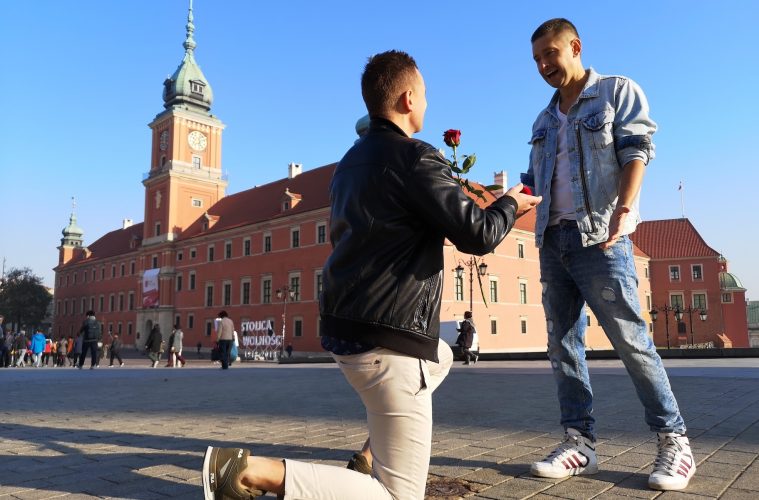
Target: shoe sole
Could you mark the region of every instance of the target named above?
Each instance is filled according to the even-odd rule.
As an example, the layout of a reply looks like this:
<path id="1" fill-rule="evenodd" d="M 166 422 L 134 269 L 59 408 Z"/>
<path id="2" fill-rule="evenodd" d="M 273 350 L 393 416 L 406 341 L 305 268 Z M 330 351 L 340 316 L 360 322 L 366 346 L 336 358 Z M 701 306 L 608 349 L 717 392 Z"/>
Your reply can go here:
<path id="1" fill-rule="evenodd" d="M 550 470 L 539 470 L 532 465 L 530 471 L 533 476 L 546 478 L 557 479 L 578 475 L 592 475 L 598 473 L 598 466 L 593 467 L 577 468 L 555 472 Z"/>
<path id="2" fill-rule="evenodd" d="M 214 492 L 211 490 L 211 486 L 209 481 L 210 463 L 213 448 L 212 446 L 208 446 L 204 456 L 203 466 L 202 473 L 202 479 L 204 496 L 205 500 L 215 500 Z"/>
<path id="3" fill-rule="evenodd" d="M 648 483 L 649 488 L 659 491 L 679 491 L 683 490 L 687 488 L 690 481 L 695 474 L 697 468 L 693 467 L 693 474 L 688 479 L 684 485 L 679 485 L 676 487 L 668 487 L 662 484 L 652 483 L 650 480 Z"/>

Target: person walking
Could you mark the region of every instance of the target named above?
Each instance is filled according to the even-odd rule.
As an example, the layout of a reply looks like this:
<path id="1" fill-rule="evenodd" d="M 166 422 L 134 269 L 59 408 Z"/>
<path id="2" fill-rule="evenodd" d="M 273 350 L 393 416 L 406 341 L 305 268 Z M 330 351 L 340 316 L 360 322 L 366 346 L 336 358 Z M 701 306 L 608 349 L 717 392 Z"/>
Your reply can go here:
<path id="1" fill-rule="evenodd" d="M 645 95 L 637 83 L 623 76 L 605 76 L 585 67 L 581 60 L 583 46 L 575 26 L 565 18 L 547 20 L 532 34 L 532 55 L 540 75 L 556 92 L 533 124 L 529 170 L 521 179 L 545 200 L 538 208 L 535 235 L 540 260 L 543 305 L 547 322 L 549 356 L 558 388 L 561 423 L 565 431 L 565 441 L 544 459 L 531 465 L 533 476 L 559 478 L 579 474 L 592 474 L 598 471 L 593 395 L 585 355 L 586 304 L 591 308 L 625 367 L 645 409 L 645 421 L 658 438 L 658 452 L 647 485 L 656 490 L 684 490 L 697 468 L 686 434 L 686 426 L 670 386 L 669 380 L 641 312 L 632 244 L 628 236 L 639 222 L 639 195 L 646 166 L 654 157 L 653 135 L 656 130 Z"/>
<path id="2" fill-rule="evenodd" d="M 330 353 L 366 407 L 373 462 L 371 475 L 333 466 L 251 456 L 249 449 L 207 447 L 202 476 L 205 498 L 249 499 L 270 491 L 287 499 L 424 499 L 430 457 L 432 432 L 432 394 L 448 373 L 453 357 L 449 346 L 438 339 L 445 241 L 446 237 L 462 251 L 482 255 L 495 249 L 512 227 L 517 217 L 539 202 L 538 198 L 521 194 L 521 186 L 514 187 L 484 210 L 465 194 L 436 147 L 410 137 L 421 130 L 427 104 L 424 80 L 413 58 L 404 52 L 390 51 L 370 57 L 362 76 L 362 92 L 371 120 L 368 133 L 349 150 L 337 166 L 330 187 L 331 210 L 330 233 L 333 250 L 324 267 L 320 310 L 323 330 L 322 345 Z"/>
<path id="3" fill-rule="evenodd" d="M 235 327 L 233 322 L 228 316 L 227 311 L 221 311 L 218 316 L 217 327 L 217 340 L 219 345 L 221 360 L 221 369 L 228 369 L 230 364 L 230 359 L 234 338 Z"/>
<path id="4" fill-rule="evenodd" d="M 125 363 L 123 361 L 120 354 L 122 347 L 122 342 L 118 334 L 112 335 L 112 340 L 109 352 L 110 359 L 109 366 L 110 367 L 114 366 L 114 358 L 118 359 L 119 365 L 121 367 L 123 367 Z"/>
<path id="5" fill-rule="evenodd" d="M 34 367 L 42 367 L 42 356 L 44 352 L 46 343 L 44 334 L 38 331 L 32 335 L 31 341 L 31 345 L 32 361 Z"/>
<path id="6" fill-rule="evenodd" d="M 173 341 L 170 349 L 172 353 L 173 359 L 173 367 L 184 367 L 186 361 L 182 354 L 183 348 L 183 332 L 180 327 L 180 324 L 177 322 L 174 327 L 173 337 Z"/>
<path id="7" fill-rule="evenodd" d="M 99 351 L 98 343 L 102 341 L 102 332 L 100 323 L 96 319 L 94 311 L 91 310 L 86 313 L 86 317 L 80 330 L 82 342 L 81 352 L 77 367 L 82 370 L 88 350 L 91 356 L 91 362 L 90 369 L 95 369 L 98 365 L 99 361 L 98 357 Z"/>
<path id="8" fill-rule="evenodd" d="M 25 333 L 22 329 L 15 337 L 14 345 L 16 354 L 16 362 L 15 366 L 23 368 L 25 365 L 25 358 L 27 351 L 27 341 Z"/>
<path id="9" fill-rule="evenodd" d="M 83 335 L 80 331 L 76 337 L 74 341 L 71 343 L 73 347 L 71 347 L 70 359 L 71 363 L 70 366 L 74 367 L 78 367 L 78 362 L 80 357 L 82 353 L 83 345 Z"/>
<path id="10" fill-rule="evenodd" d="M 151 366 L 155 368 L 159 365 L 161 348 L 163 340 L 159 325 L 155 324 L 152 328 L 145 345 L 145 348 L 151 361 Z"/>
<path id="11" fill-rule="evenodd" d="M 461 333 L 460 344 L 465 360 L 463 364 L 468 366 L 470 362 L 476 363 L 478 360 L 478 355 L 472 351 L 476 334 L 476 329 L 472 317 L 472 312 L 467 310 L 464 314 L 464 319 L 461 323 L 458 331 Z"/>

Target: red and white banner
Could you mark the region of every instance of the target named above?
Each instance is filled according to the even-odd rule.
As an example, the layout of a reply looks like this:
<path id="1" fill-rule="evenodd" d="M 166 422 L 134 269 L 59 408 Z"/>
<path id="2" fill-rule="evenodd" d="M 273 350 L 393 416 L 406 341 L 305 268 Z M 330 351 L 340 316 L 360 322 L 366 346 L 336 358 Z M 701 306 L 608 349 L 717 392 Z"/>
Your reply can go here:
<path id="1" fill-rule="evenodd" d="M 159 268 L 146 270 L 144 273 L 142 280 L 143 308 L 154 308 L 159 306 L 159 293 L 158 282 Z"/>

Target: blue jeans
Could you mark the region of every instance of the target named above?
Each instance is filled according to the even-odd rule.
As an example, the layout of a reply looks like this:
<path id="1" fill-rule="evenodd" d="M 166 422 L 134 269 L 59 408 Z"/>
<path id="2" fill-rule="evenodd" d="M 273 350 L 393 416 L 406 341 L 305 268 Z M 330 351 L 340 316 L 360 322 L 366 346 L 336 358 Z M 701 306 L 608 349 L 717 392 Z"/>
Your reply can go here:
<path id="1" fill-rule="evenodd" d="M 558 389 L 562 425 L 566 428 L 573 428 L 595 441 L 592 393 L 585 356 L 584 340 L 587 321 L 585 310 L 586 302 L 598 319 L 605 333 L 628 372 L 645 410 L 645 420 L 652 431 L 685 433 L 686 429 L 662 362 L 648 333 L 646 322 L 641 316 L 637 291 L 638 283 L 630 239 L 625 235 L 608 250 L 601 250 L 598 245 L 583 248 L 578 228 L 574 222 L 563 222 L 546 230 L 544 243 L 540 251 L 541 282 L 543 286 L 542 298 L 547 324 L 549 357 Z"/>

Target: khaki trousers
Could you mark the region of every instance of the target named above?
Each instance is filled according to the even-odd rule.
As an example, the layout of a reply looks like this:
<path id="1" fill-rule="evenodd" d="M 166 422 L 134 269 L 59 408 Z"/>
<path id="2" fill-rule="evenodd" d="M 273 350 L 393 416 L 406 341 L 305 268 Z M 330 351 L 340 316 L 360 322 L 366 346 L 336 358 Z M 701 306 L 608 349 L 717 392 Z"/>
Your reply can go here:
<path id="1" fill-rule="evenodd" d="M 373 472 L 371 476 L 339 467 L 285 460 L 285 500 L 329 499 L 336 500 L 408 500 L 424 498 L 431 450 L 432 422 L 432 394 L 448 373 L 453 361 L 453 355 L 448 345 L 439 340 L 438 351 L 439 363 L 430 362 L 382 348 L 377 348 L 362 354 L 343 356 L 333 355 L 349 384 L 356 390 L 365 406 L 373 461 Z"/>

